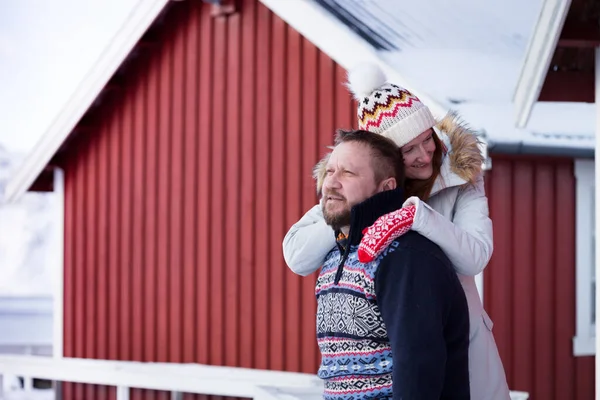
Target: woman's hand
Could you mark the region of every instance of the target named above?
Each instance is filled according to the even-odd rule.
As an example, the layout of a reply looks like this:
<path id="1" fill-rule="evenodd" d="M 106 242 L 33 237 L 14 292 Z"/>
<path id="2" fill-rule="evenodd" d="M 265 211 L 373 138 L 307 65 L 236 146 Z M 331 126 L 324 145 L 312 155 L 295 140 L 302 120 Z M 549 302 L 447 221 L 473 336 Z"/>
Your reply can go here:
<path id="1" fill-rule="evenodd" d="M 375 260 L 388 246 L 391 242 L 411 229 L 416 211 L 416 205 L 409 205 L 400 209 L 382 216 L 377 219 L 375 223 L 363 231 L 363 237 L 359 245 L 358 254 L 358 258 L 360 262 L 365 263 Z"/>

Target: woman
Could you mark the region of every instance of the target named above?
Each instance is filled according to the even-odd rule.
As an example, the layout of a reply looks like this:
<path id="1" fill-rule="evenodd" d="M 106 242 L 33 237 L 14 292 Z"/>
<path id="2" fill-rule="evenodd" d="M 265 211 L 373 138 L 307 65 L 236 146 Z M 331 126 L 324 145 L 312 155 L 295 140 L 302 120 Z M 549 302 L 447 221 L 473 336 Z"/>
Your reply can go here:
<path id="1" fill-rule="evenodd" d="M 403 206 L 415 208 L 414 218 L 404 224 L 433 241 L 443 250 L 452 262 L 463 286 L 469 306 L 470 326 L 469 364 L 471 384 L 471 398 L 478 400 L 506 400 L 510 398 L 504 371 L 492 333 L 492 322 L 483 308 L 473 277 L 481 272 L 489 261 L 493 248 L 492 228 L 481 170 L 483 161 L 476 135 L 458 121 L 455 115 L 450 114 L 437 123 L 427 108 L 407 90 L 386 82 L 383 73 L 375 66 L 363 66 L 349 73 L 349 86 L 359 103 L 358 114 L 359 128 L 389 137 L 401 148 L 405 164 L 407 181 L 405 187 L 408 198 Z M 320 268 L 325 257 L 335 245 L 335 237 L 330 227 L 324 222 L 320 205 L 316 205 L 291 227 L 283 242 L 284 257 L 291 270 L 300 275 L 306 276 Z M 325 159 L 318 163 L 314 171 L 319 196 L 324 175 Z"/>

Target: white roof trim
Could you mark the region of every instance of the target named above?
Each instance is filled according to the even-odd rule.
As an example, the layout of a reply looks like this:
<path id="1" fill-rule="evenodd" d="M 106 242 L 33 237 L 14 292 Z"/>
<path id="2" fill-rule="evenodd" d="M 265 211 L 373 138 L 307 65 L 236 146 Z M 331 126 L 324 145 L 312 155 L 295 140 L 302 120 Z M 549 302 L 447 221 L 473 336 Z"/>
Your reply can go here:
<path id="1" fill-rule="evenodd" d="M 389 80 L 408 89 L 420 98 L 436 116 L 442 116 L 449 110 L 448 106 L 435 100 L 412 85 L 387 63 L 381 59 L 371 45 L 312 0 L 259 0 L 263 4 L 333 60 L 345 69 L 349 69 L 363 62 L 370 62 L 378 64 L 383 70 Z"/>
<path id="2" fill-rule="evenodd" d="M 29 189 L 82 117 L 87 111 L 110 79 L 117 70 L 139 40 L 170 0 L 140 0 L 129 15 L 121 28 L 115 35 L 64 107 L 28 155 L 7 184 L 4 195 L 6 202 L 13 202 L 17 200 Z"/>
<path id="3" fill-rule="evenodd" d="M 515 110 L 515 123 L 518 128 L 525 128 L 533 108 L 539 96 L 543 84 L 567 14 L 572 0 L 544 0 L 536 26 L 529 42 L 524 61 L 518 81 L 513 99 Z"/>

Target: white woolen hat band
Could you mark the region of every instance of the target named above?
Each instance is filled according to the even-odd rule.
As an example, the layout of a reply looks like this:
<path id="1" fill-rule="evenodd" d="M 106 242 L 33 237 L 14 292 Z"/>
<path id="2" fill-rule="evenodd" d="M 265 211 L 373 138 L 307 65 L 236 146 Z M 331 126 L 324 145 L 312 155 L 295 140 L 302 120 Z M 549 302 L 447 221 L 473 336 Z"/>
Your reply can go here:
<path id="1" fill-rule="evenodd" d="M 424 132 L 436 125 L 436 121 L 428 108 L 421 108 L 405 118 L 399 120 L 392 126 L 381 133 L 381 135 L 394 141 L 397 146 L 402 147 L 417 137 Z"/>

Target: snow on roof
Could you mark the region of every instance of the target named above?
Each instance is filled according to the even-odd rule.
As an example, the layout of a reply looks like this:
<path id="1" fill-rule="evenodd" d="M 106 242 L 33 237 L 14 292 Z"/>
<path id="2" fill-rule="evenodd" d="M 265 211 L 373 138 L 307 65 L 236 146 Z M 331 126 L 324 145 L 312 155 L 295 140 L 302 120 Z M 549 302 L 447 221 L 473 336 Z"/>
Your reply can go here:
<path id="1" fill-rule="evenodd" d="M 410 48 L 452 48 L 485 49 L 492 44 L 499 51 L 523 51 L 541 6 L 541 0 L 530 1 L 525 4 L 519 0 L 506 0 L 502 2 L 470 0 L 457 0 L 450 2 L 443 0 L 431 0 L 424 2 L 401 0 L 316 0 L 330 9 L 341 8 L 365 25 L 373 32 L 388 39 L 401 51 Z"/>
<path id="2" fill-rule="evenodd" d="M 481 98 L 510 99 L 514 88 L 530 36 L 541 8 L 541 0 L 524 2 L 520 0 L 507 0 L 502 2 L 470 0 L 457 0 L 450 2 L 443 0 L 413 1 L 400 0 L 316 0 L 331 11 L 335 7 L 342 9 L 355 18 L 354 23 L 346 18 L 345 24 L 356 23 L 356 29 L 361 30 L 365 38 L 370 35 L 385 39 L 392 48 L 387 50 L 382 45 L 381 56 L 396 67 L 402 75 L 415 80 L 414 85 L 441 100 L 458 99 L 477 101 Z"/>
<path id="3" fill-rule="evenodd" d="M 398 0 L 316 0 L 344 24 L 349 25 L 376 49 L 379 57 L 392 67 L 412 85 L 447 107 L 459 111 L 467 122 L 486 131 L 489 140 L 499 143 L 516 143 L 561 149 L 594 149 L 594 105 L 580 103 L 537 103 L 526 129 L 515 129 L 512 99 L 529 41 L 542 6 L 542 1 L 507 0 L 502 2 L 469 0 L 456 0 L 450 3 L 443 0 L 416 1 Z"/>

